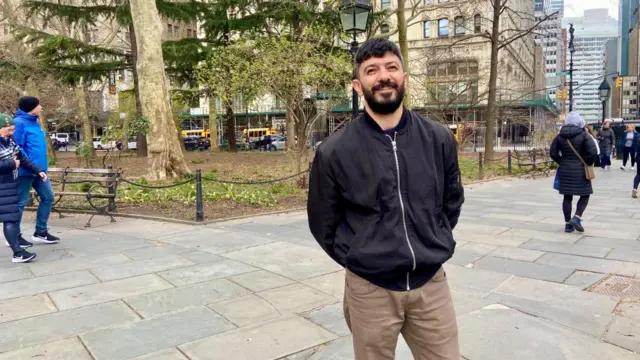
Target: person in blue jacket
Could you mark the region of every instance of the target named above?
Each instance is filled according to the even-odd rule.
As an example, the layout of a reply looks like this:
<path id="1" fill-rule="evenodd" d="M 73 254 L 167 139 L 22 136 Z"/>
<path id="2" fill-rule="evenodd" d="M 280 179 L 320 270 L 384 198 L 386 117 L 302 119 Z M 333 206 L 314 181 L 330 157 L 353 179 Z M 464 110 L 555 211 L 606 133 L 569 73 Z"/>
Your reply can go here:
<path id="1" fill-rule="evenodd" d="M 37 121 L 42 109 L 38 98 L 26 96 L 19 99 L 18 110 L 15 115 L 15 129 L 14 138 L 16 143 L 31 160 L 46 173 L 48 167 L 46 134 Z M 43 178 L 37 177 L 20 167 L 18 184 L 19 194 L 19 209 L 21 216 L 28 201 L 31 188 L 35 190 L 40 199 L 37 211 L 36 226 L 32 241 L 41 243 L 50 244 L 58 243 L 60 239 L 48 233 L 48 221 L 54 200 L 54 195 L 50 180 Z M 32 245 L 20 235 L 19 239 L 21 246 L 27 247 Z"/>
<path id="2" fill-rule="evenodd" d="M 638 135 L 633 124 L 628 124 L 625 132 L 619 144 L 620 147 L 623 151 L 623 163 L 620 170 L 625 170 L 627 163 L 630 158 L 631 161 L 631 169 L 633 170 L 635 166 L 636 160 L 636 151 L 638 144 Z"/>
<path id="3" fill-rule="evenodd" d="M 0 220 L 3 224 L 3 229 L 4 235 L 13 251 L 13 257 L 12 262 L 17 263 L 22 263 L 31 261 L 36 257 L 36 253 L 31 253 L 25 250 L 20 246 L 19 239 L 20 230 L 19 223 L 21 216 L 19 209 L 18 170 L 26 170 L 37 176 L 43 181 L 48 181 L 47 176 L 42 169 L 27 157 L 25 155 L 14 141 L 12 137 L 15 127 L 15 121 L 8 115 L 4 114 L 0 114 Z"/>

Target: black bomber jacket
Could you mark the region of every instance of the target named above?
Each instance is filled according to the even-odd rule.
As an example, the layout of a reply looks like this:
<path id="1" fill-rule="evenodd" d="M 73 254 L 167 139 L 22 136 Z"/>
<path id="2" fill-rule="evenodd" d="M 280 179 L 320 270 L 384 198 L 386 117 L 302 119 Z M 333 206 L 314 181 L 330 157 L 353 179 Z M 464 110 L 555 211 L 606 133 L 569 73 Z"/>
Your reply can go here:
<path id="1" fill-rule="evenodd" d="M 391 132 L 385 132 L 366 113 L 350 123 L 342 130 L 330 136 L 318 147 L 311 170 L 307 210 L 310 230 L 322 248 L 339 264 L 374 284 L 391 290 L 404 291 L 423 286 L 453 254 L 455 246 L 452 231 L 457 224 L 464 198 L 457 155 L 457 148 L 452 133 L 444 126 L 405 109 L 399 126 Z"/>

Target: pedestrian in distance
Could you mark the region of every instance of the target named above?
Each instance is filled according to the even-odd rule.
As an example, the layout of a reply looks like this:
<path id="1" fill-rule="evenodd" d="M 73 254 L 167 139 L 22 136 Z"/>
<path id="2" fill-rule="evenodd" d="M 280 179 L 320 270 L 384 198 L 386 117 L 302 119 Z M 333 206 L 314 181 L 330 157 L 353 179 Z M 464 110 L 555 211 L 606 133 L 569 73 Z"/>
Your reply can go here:
<path id="1" fill-rule="evenodd" d="M 13 252 L 13 257 L 12 262 L 17 263 L 29 262 L 35 258 L 37 254 L 26 251 L 23 247 L 29 247 L 29 245 L 20 244 L 19 239 L 20 230 L 19 225 L 21 216 L 18 204 L 19 200 L 18 179 L 17 169 L 25 169 L 46 182 L 48 176 L 43 172 L 41 168 L 28 158 L 14 141 L 12 137 L 15 129 L 15 123 L 11 116 L 4 114 L 0 114 L 0 220 L 3 224 L 3 229 L 4 235 L 9 245 Z"/>
<path id="2" fill-rule="evenodd" d="M 460 360 L 458 331 L 453 303 L 443 264 L 452 256 L 455 246 L 453 230 L 458 221 L 464 198 L 455 140 L 449 129 L 402 106 L 408 77 L 398 47 L 388 39 L 374 38 L 363 43 L 355 56 L 353 88 L 365 99 L 364 113 L 323 141 L 316 151 L 311 170 L 307 210 L 310 229 L 314 237 L 329 256 L 346 269 L 344 305 L 344 315 L 352 336 L 356 360 L 393 360 L 399 333 L 403 335 L 416 360 Z"/>
<path id="3" fill-rule="evenodd" d="M 592 166 L 598 154 L 597 146 L 585 127 L 585 120 L 576 112 L 569 112 L 566 117 L 565 124 L 552 142 L 550 148 L 550 156 L 558 165 L 558 192 L 564 196 L 562 207 L 565 223 L 565 232 L 569 233 L 574 231 L 585 232 L 582 223 L 582 216 L 588 204 L 590 196 L 593 192 L 591 180 L 594 176 Z M 575 214 L 572 218 L 572 205 L 574 196 L 579 196 Z"/>
<path id="4" fill-rule="evenodd" d="M 612 153 L 615 153 L 615 136 L 614 132 L 611 128 L 611 121 L 605 121 L 602 128 L 598 132 L 597 138 L 599 142 L 600 154 L 600 165 L 603 170 L 611 168 L 611 157 Z"/>
<path id="5" fill-rule="evenodd" d="M 623 136 L 619 145 L 623 152 L 623 163 L 620 170 L 625 170 L 628 160 L 630 159 L 631 166 L 631 170 L 633 170 L 635 166 L 636 162 L 636 151 L 638 144 L 638 134 L 635 130 L 635 126 L 632 124 L 628 124 L 625 132 Z"/>
<path id="6" fill-rule="evenodd" d="M 48 168 L 47 147 L 48 140 L 44 131 L 38 121 L 42 108 L 39 99 L 28 96 L 20 98 L 15 118 L 15 129 L 14 138 L 16 143 L 33 162 L 46 173 Z M 39 204 L 36 215 L 36 226 L 35 231 L 31 239 L 35 242 L 50 244 L 58 243 L 60 239 L 48 233 L 48 221 L 54 201 L 54 193 L 50 182 L 47 178 L 35 177 L 27 170 L 20 168 L 18 181 L 19 197 L 19 209 L 21 216 L 29 199 L 31 188 L 35 190 L 39 198 Z M 19 239 L 22 245 L 30 245 L 20 234 Z"/>

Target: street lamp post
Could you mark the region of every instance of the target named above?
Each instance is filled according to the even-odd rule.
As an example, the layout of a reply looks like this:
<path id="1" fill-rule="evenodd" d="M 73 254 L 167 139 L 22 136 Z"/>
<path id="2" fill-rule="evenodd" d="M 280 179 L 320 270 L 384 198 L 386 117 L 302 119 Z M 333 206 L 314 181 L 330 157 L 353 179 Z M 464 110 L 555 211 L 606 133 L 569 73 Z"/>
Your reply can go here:
<path id="1" fill-rule="evenodd" d="M 611 89 L 605 77 L 600 85 L 598 89 L 599 91 L 599 98 L 602 103 L 602 122 L 606 121 L 605 120 L 606 114 L 605 112 L 606 108 L 606 103 L 610 97 Z"/>
<path id="2" fill-rule="evenodd" d="M 355 64 L 355 56 L 358 49 L 357 35 L 366 31 L 367 29 L 369 15 L 372 8 L 369 0 L 342 0 L 341 5 L 341 21 L 344 32 L 352 35 L 352 40 L 350 44 L 350 53 L 351 51 Z M 352 91 L 352 120 L 356 118 L 358 114 L 358 95 L 354 88 Z"/>
<path id="3" fill-rule="evenodd" d="M 573 108 L 573 55 L 575 50 L 574 43 L 574 29 L 573 24 L 570 24 L 569 33 L 570 35 L 569 40 L 569 44 L 568 46 L 570 54 L 569 73 L 569 111 L 571 112 Z"/>

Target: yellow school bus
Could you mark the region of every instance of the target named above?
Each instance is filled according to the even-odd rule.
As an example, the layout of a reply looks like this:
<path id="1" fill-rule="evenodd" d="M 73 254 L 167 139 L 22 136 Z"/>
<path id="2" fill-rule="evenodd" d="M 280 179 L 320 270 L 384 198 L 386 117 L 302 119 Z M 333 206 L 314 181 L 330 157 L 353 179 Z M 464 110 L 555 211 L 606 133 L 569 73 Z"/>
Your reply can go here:
<path id="1" fill-rule="evenodd" d="M 250 140 L 253 140 L 254 138 L 258 138 L 262 136 L 269 135 L 273 135 L 278 133 L 279 132 L 275 129 L 271 128 L 253 128 L 249 129 L 244 129 L 242 135 L 243 138 L 246 138 L 248 136 Z"/>
<path id="2" fill-rule="evenodd" d="M 205 137 L 210 138 L 211 136 L 210 130 L 206 130 L 200 129 L 198 130 L 183 130 L 182 132 L 182 136 L 185 137 L 190 136 Z"/>

